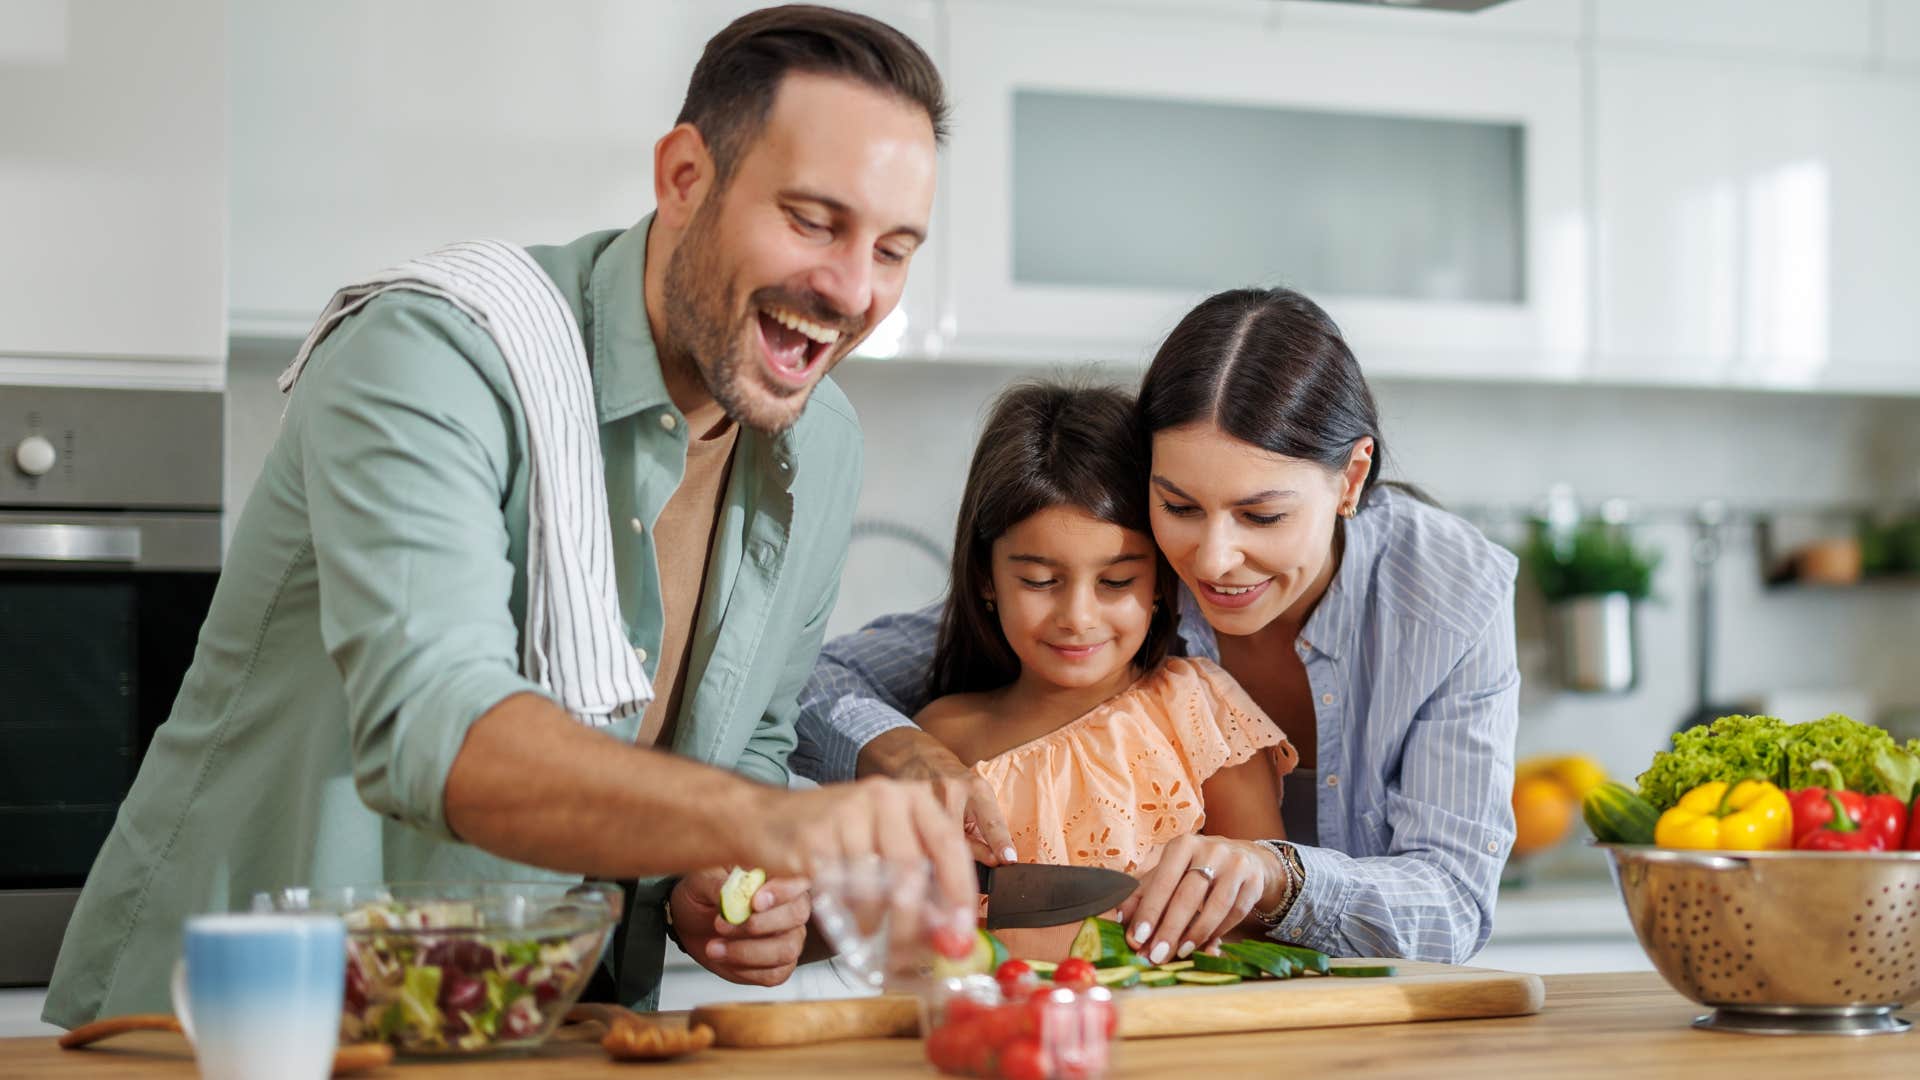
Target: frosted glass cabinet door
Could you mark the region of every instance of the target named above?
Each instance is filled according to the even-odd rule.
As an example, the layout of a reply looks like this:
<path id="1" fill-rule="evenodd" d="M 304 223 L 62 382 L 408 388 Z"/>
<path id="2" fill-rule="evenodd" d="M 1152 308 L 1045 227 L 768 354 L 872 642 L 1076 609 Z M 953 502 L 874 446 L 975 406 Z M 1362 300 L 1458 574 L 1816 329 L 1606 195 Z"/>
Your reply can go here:
<path id="1" fill-rule="evenodd" d="M 1219 289 L 1252 284 L 1290 284 L 1322 303 L 1342 326 L 1368 370 L 1438 375 L 1571 375 L 1586 347 L 1586 228 L 1583 222 L 1578 57 L 1572 47 L 1303 29 L 1226 9 L 1170 15 L 976 0 L 950 8 L 948 68 L 958 109 L 946 190 L 949 282 L 943 311 L 950 353 L 965 357 L 1143 359 L 1192 303 Z"/>

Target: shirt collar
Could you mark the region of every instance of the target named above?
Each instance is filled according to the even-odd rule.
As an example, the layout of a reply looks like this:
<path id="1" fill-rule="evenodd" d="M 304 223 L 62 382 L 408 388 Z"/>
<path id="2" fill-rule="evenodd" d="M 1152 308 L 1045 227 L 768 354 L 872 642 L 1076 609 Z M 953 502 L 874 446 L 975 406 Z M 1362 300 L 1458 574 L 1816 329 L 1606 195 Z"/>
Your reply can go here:
<path id="1" fill-rule="evenodd" d="M 615 238 L 598 256 L 591 271 L 587 298 L 598 421 L 603 424 L 656 406 L 673 406 L 664 383 L 645 304 L 644 284 L 648 233 L 654 216 L 650 214 Z"/>
<path id="2" fill-rule="evenodd" d="M 1388 529 L 1388 518 L 1392 512 L 1386 492 L 1378 492 L 1368 499 L 1366 507 L 1353 518 L 1339 521 L 1343 536 L 1342 560 L 1332 580 L 1301 633 L 1308 647 L 1338 661 L 1347 652 L 1359 630 L 1362 604 L 1372 567 Z M 1188 654 L 1218 661 L 1218 645 L 1215 630 L 1206 621 L 1197 601 L 1183 584 L 1180 589 L 1181 624 L 1178 632 Z"/>

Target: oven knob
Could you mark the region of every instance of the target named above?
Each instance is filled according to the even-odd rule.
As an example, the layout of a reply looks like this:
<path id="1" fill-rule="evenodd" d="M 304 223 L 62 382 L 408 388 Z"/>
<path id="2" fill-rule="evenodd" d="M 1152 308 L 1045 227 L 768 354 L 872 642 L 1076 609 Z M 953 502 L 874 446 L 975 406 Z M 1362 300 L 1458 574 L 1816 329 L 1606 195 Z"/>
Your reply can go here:
<path id="1" fill-rule="evenodd" d="M 38 435 L 32 435 L 24 439 L 16 446 L 14 454 L 15 461 L 20 471 L 29 476 L 42 476 L 51 470 L 56 460 L 57 455 L 54 445 L 47 439 Z"/>

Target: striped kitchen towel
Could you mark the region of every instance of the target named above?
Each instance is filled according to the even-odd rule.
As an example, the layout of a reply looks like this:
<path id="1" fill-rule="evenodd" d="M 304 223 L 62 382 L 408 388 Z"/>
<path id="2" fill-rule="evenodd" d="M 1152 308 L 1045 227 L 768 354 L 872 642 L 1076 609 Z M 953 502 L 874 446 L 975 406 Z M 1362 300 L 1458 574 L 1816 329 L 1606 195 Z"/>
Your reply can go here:
<path id="1" fill-rule="evenodd" d="M 573 311 L 544 271 L 523 248 L 502 241 L 484 240 L 454 244 L 337 291 L 278 382 L 283 393 L 291 391 L 316 347 L 331 330 L 378 295 L 395 289 L 419 292 L 449 300 L 491 336 L 500 349 L 524 413 L 528 434 L 529 475 L 526 621 L 521 673 L 547 690 L 584 724 L 600 727 L 641 711 L 654 697 L 650 681 L 625 636 L 616 593 L 603 466 L 589 362 Z"/>

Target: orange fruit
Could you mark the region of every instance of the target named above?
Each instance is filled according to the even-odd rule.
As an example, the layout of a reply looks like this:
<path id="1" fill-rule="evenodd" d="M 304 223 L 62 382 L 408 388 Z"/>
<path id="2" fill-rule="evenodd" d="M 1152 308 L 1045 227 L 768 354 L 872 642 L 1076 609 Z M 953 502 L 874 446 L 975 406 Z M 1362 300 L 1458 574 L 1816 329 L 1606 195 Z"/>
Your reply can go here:
<path id="1" fill-rule="evenodd" d="M 1512 796 L 1517 832 L 1513 854 L 1519 856 L 1544 850 L 1558 843 L 1568 835 L 1576 815 L 1577 803 L 1564 784 L 1543 775 L 1517 780 Z"/>

